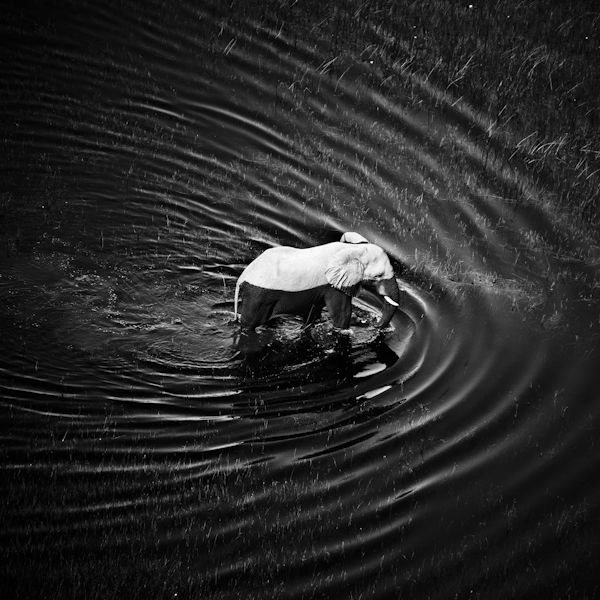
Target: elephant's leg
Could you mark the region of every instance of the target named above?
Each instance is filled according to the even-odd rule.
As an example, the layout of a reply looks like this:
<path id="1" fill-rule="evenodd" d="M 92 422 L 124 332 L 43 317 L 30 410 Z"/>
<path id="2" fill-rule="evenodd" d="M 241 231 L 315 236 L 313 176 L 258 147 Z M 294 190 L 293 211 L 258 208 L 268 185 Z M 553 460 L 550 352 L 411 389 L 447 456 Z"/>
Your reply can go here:
<path id="1" fill-rule="evenodd" d="M 240 289 L 240 295 L 242 300 L 240 321 L 242 329 L 253 330 L 257 327 L 267 322 L 273 313 L 274 301 L 270 297 L 272 293 L 268 290 L 244 282 Z"/>
<path id="2" fill-rule="evenodd" d="M 325 302 L 334 326 L 341 329 L 348 329 L 350 323 L 352 312 L 352 301 L 351 297 L 338 290 L 332 288 L 325 293 Z"/>
<path id="3" fill-rule="evenodd" d="M 294 292 L 277 292 L 276 299 L 273 310 L 273 316 L 280 315 L 296 315 L 301 317 L 307 325 L 313 323 L 320 317 L 324 304 L 324 293 L 322 287 Z"/>

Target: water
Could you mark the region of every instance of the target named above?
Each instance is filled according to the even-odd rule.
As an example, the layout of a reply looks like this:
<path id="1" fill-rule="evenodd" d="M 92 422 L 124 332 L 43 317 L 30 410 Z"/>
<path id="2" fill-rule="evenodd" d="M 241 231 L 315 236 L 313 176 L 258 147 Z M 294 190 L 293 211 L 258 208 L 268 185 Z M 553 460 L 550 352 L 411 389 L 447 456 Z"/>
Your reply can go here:
<path id="1" fill-rule="evenodd" d="M 225 11 L 220 5 L 80 3 L 40 9 L 14 8 L 3 14 L 1 232 L 0 284 L 2 352 L 0 371 L 2 440 L 1 563 L 3 597 L 323 598 L 593 597 L 600 592 L 593 560 L 597 556 L 599 383 L 598 248 L 586 243 L 584 225 L 562 217 L 551 194 L 538 188 L 497 139 L 491 154 L 486 119 L 422 78 L 393 91 L 389 82 L 408 77 L 399 69 L 390 77 L 366 50 L 355 57 L 338 49 L 320 15 L 291 6 L 297 26 L 275 18 L 267 9 Z M 306 336 L 291 318 L 262 333 L 263 353 L 248 360 L 238 353 L 238 329 L 232 321 L 233 291 L 238 274 L 263 249 L 278 244 L 302 247 L 333 241 L 349 229 L 357 231 L 387 251 L 403 289 L 403 303 L 389 330 L 379 337 L 372 325 L 380 305 L 366 289 L 357 301 L 352 337 L 337 339 L 325 318 Z M 372 30 L 375 42 L 392 32 Z"/>

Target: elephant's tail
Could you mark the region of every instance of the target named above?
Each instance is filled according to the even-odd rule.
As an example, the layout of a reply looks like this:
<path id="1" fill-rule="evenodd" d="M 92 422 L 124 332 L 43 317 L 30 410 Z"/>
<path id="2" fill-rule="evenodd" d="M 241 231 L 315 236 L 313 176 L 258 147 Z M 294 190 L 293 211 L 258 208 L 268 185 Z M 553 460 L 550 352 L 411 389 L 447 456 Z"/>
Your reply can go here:
<path id="1" fill-rule="evenodd" d="M 241 278 L 240 277 L 236 283 L 234 298 L 234 321 L 238 321 L 238 310 L 239 290 L 241 282 Z"/>

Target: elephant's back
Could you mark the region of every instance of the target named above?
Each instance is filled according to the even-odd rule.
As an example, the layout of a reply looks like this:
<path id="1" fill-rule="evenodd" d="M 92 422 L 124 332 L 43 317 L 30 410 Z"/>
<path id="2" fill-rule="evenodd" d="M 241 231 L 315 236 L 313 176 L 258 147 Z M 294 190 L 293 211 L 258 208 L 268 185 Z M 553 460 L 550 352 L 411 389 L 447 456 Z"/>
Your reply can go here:
<path id="1" fill-rule="evenodd" d="M 304 249 L 282 246 L 268 249 L 251 262 L 243 272 L 239 279 L 240 284 L 245 281 L 253 285 L 274 290 L 289 291 L 300 291 L 310 289 L 328 284 L 325 274 L 329 258 L 342 244 L 338 242 Z"/>

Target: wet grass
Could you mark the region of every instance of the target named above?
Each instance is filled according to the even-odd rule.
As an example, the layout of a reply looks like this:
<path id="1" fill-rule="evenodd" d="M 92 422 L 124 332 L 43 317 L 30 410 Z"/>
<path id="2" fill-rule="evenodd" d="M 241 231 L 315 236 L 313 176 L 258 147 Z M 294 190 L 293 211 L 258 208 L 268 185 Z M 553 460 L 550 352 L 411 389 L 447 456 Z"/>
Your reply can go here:
<path id="1" fill-rule="evenodd" d="M 525 165 L 539 182 L 558 192 L 560 202 L 597 224 L 600 189 L 600 107 L 597 90 L 600 86 L 600 66 L 596 58 L 600 49 L 600 10 L 595 2 L 559 2 L 500 0 L 492 3 L 427 1 L 393 3 L 375 0 L 345 3 L 343 11 L 334 11 L 329 25 L 334 33 L 332 50 L 345 44 L 365 60 L 373 61 L 385 75 L 381 85 L 391 93 L 399 86 L 405 89 L 430 84 L 437 90 L 433 101 L 446 107 L 460 110 L 463 101 L 479 115 L 479 135 L 487 143 L 487 156 L 499 149 L 498 141 L 512 149 L 508 159 L 515 165 Z M 416 103 L 423 103 L 422 94 L 410 94 Z M 405 80 L 399 75 L 411 75 Z"/>
<path id="2" fill-rule="evenodd" d="M 555 221 L 581 240 L 577 255 L 595 264 L 600 254 L 600 101 L 596 92 L 600 84 L 600 63 L 595 59 L 600 48 L 600 9 L 590 0 L 581 3 L 507 0 L 491 2 L 390 2 L 386 0 L 353 0 L 334 7 L 329 3 L 281 1 L 272 3 L 234 2 L 225 10 L 223 19 L 250 21 L 301 46 L 303 40 L 319 39 L 330 45 L 321 53 L 330 58 L 316 69 L 313 80 L 304 72 L 287 89 L 301 106 L 303 97 L 318 92 L 318 76 L 343 81 L 352 63 L 368 66 L 359 77 L 398 106 L 413 107 L 429 113 L 433 119 L 448 116 L 466 130 L 477 145 L 477 156 L 470 155 L 450 133 L 443 138 L 442 165 L 466 172 L 485 180 L 494 170 L 509 174 L 492 182 L 500 201 L 535 205 L 527 181 L 534 184 L 546 212 L 551 210 Z M 321 161 L 327 162 L 316 146 L 312 150 Z M 416 198 L 423 190 L 410 192 Z M 372 216 L 364 213 L 357 220 Z"/>

